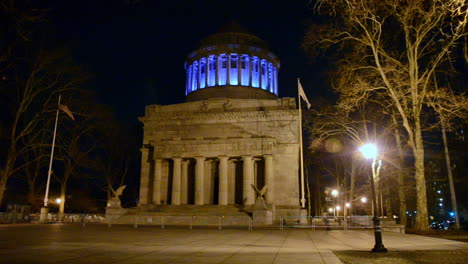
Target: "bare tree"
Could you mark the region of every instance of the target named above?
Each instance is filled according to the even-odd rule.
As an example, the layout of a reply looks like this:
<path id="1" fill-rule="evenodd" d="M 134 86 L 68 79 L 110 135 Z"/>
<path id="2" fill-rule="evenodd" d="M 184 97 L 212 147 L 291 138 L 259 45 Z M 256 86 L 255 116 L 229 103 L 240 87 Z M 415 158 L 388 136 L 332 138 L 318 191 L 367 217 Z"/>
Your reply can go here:
<path id="1" fill-rule="evenodd" d="M 8 179 L 13 175 L 29 165 L 34 159 L 25 161 L 26 153 L 32 148 L 26 142 L 25 138 L 30 137 L 37 133 L 42 129 L 46 129 L 43 122 L 49 119 L 51 106 L 56 106 L 56 99 L 58 94 L 68 91 L 84 80 L 79 68 L 73 62 L 67 51 L 63 49 L 46 48 L 46 43 L 40 39 L 43 34 L 39 28 L 45 20 L 46 11 L 34 8 L 28 1 L 3 1 L 0 5 L 0 18 L 7 23 L 8 30 L 2 31 L 0 66 L 1 82 L 0 80 L 1 107 L 7 114 L 7 121 L 3 124 L 4 133 L 0 133 L 3 148 L 1 149 L 2 157 L 0 161 L 0 204 L 2 203 Z"/>
<path id="2" fill-rule="evenodd" d="M 450 58 L 451 53 L 460 39 L 466 35 L 465 29 L 468 19 L 468 11 L 464 0 L 382 0 L 378 1 L 368 0 L 316 0 L 317 10 L 334 16 L 337 22 L 334 27 L 315 27 L 307 34 L 305 43 L 310 48 L 334 46 L 336 44 L 352 44 L 347 46 L 341 46 L 345 52 L 351 49 L 360 56 L 354 58 L 357 63 L 347 70 L 355 76 L 361 76 L 346 87 L 341 88 L 346 91 L 347 108 L 356 106 L 373 95 L 380 94 L 395 108 L 408 139 L 408 143 L 414 155 L 414 162 L 417 198 L 417 213 L 415 230 L 429 230 L 424 163 L 424 149 L 421 118 L 428 95 L 436 89 L 432 82 L 432 76 L 439 67 Z M 371 79 L 362 75 L 362 72 L 378 79 Z"/>

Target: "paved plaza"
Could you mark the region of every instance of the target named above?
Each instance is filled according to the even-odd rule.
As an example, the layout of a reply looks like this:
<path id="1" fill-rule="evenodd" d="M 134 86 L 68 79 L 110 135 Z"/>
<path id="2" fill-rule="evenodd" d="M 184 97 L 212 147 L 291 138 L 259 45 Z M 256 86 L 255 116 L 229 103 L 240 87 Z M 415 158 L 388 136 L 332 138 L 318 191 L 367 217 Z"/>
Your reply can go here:
<path id="1" fill-rule="evenodd" d="M 221 230 L 196 228 L 192 230 L 181 228 L 168 228 L 163 230 L 157 227 L 149 227 L 113 226 L 109 228 L 105 225 L 89 225 L 83 226 L 76 224 L 29 224 L 25 225 L 0 225 L 0 263 L 143 263 L 220 263 L 227 264 L 231 263 L 254 264 L 271 263 L 303 264 L 312 263 L 341 263 L 332 251 L 347 250 L 369 251 L 373 245 L 373 233 L 369 231 L 313 231 L 309 229 L 292 229 L 278 230 L 266 229 L 249 231 L 245 229 L 225 229 Z M 433 250 L 468 250 L 468 243 L 426 237 L 385 232 L 383 236 L 385 246 L 390 250 L 396 251 Z"/>

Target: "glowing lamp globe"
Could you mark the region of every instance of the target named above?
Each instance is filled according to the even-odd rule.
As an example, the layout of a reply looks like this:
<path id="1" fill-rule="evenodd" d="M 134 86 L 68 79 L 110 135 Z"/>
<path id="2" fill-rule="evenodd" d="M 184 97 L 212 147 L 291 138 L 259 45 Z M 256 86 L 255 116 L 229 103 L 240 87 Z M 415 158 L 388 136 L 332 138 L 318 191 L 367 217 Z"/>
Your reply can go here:
<path id="1" fill-rule="evenodd" d="M 365 158 L 369 159 L 373 159 L 376 158 L 377 154 L 377 148 L 375 144 L 366 144 L 359 148 L 359 150 Z"/>

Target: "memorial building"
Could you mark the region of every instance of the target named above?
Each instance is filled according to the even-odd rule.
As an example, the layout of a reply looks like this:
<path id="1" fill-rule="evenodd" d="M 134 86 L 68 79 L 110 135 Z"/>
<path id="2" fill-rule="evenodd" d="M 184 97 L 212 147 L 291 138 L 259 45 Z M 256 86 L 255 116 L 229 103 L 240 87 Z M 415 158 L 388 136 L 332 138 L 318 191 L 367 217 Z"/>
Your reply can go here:
<path id="1" fill-rule="evenodd" d="M 202 40 L 200 46 L 187 57 L 185 64 L 186 73 L 185 102 L 171 105 L 147 105 L 144 116 L 139 118 L 144 128 L 143 144 L 141 150 L 141 178 L 138 210 L 147 214 L 155 213 L 194 214 L 201 212 L 218 215 L 226 213 L 247 214 L 253 210 L 257 197 L 254 186 L 261 190 L 266 184 L 264 200 L 267 209 L 272 211 L 274 221 L 279 221 L 279 216 L 300 216 L 299 173 L 299 114 L 294 98 L 279 98 L 278 76 L 280 61 L 268 48 L 265 42 L 236 25 L 229 25 L 221 31 Z M 170 89 L 183 89 L 183 87 L 174 87 Z"/>

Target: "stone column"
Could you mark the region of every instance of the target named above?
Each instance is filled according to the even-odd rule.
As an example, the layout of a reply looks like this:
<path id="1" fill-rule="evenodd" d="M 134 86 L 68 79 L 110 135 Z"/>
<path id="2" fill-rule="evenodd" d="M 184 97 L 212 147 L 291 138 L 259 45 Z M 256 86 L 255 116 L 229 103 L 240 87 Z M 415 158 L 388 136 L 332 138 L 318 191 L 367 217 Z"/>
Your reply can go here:
<path id="1" fill-rule="evenodd" d="M 195 157 L 196 162 L 195 167 L 195 205 L 203 205 L 204 203 L 204 165 L 205 157 L 203 157 L 197 156 L 199 157 Z"/>
<path id="2" fill-rule="evenodd" d="M 161 187 L 162 167 L 162 159 L 155 159 L 155 172 L 153 184 L 153 204 L 160 205 L 161 203 Z"/>
<path id="3" fill-rule="evenodd" d="M 227 53 L 227 80 L 226 85 L 231 85 L 230 82 L 230 72 L 231 68 L 230 64 L 231 60 L 231 53 Z"/>
<path id="4" fill-rule="evenodd" d="M 182 159 L 180 157 L 176 157 L 174 158 L 173 159 L 173 168 L 172 195 L 171 204 L 174 205 L 180 205 L 181 191 L 181 163 Z"/>
<path id="5" fill-rule="evenodd" d="M 218 201 L 219 205 L 227 205 L 228 203 L 228 156 L 223 155 L 218 157 L 220 161 L 219 166 L 219 190 Z"/>
<path id="6" fill-rule="evenodd" d="M 265 197 L 267 203 L 269 204 L 273 204 L 274 202 L 274 187 L 275 189 L 274 183 L 273 162 L 273 156 L 269 154 L 265 155 L 264 154 L 265 168 L 265 185 L 267 185 L 267 189 Z"/>
<path id="7" fill-rule="evenodd" d="M 245 205 L 253 205 L 255 201 L 255 194 L 253 189 L 251 185 L 254 184 L 254 176 L 253 165 L 252 156 L 248 155 L 250 156 L 242 156 L 243 160 L 243 200 Z"/>
<path id="8" fill-rule="evenodd" d="M 218 78 L 219 70 L 219 58 L 220 56 L 218 55 L 214 58 L 216 59 L 215 64 L 215 84 L 214 86 L 220 85 L 218 84 L 219 76 Z"/>
<path id="9" fill-rule="evenodd" d="M 213 193 L 212 190 L 213 185 L 212 180 L 213 180 L 212 173 L 212 160 L 205 160 L 204 165 L 204 204 L 208 204 L 208 205 L 212 204 Z"/>
<path id="10" fill-rule="evenodd" d="M 228 204 L 235 204 L 235 184 L 236 186 L 235 179 L 235 164 L 234 160 L 228 160 L 228 177 L 229 181 L 228 186 Z"/>
<path id="11" fill-rule="evenodd" d="M 148 200 L 149 194 L 148 195 L 149 185 L 150 164 L 149 161 L 149 149 L 147 148 L 141 148 L 140 150 L 142 155 L 141 162 L 141 173 L 140 188 L 139 205 L 144 205 L 148 204 Z"/>
<path id="12" fill-rule="evenodd" d="M 188 169 L 189 161 L 187 160 L 183 160 L 185 161 L 182 161 L 181 184 L 181 204 L 187 204 L 188 202 Z"/>

